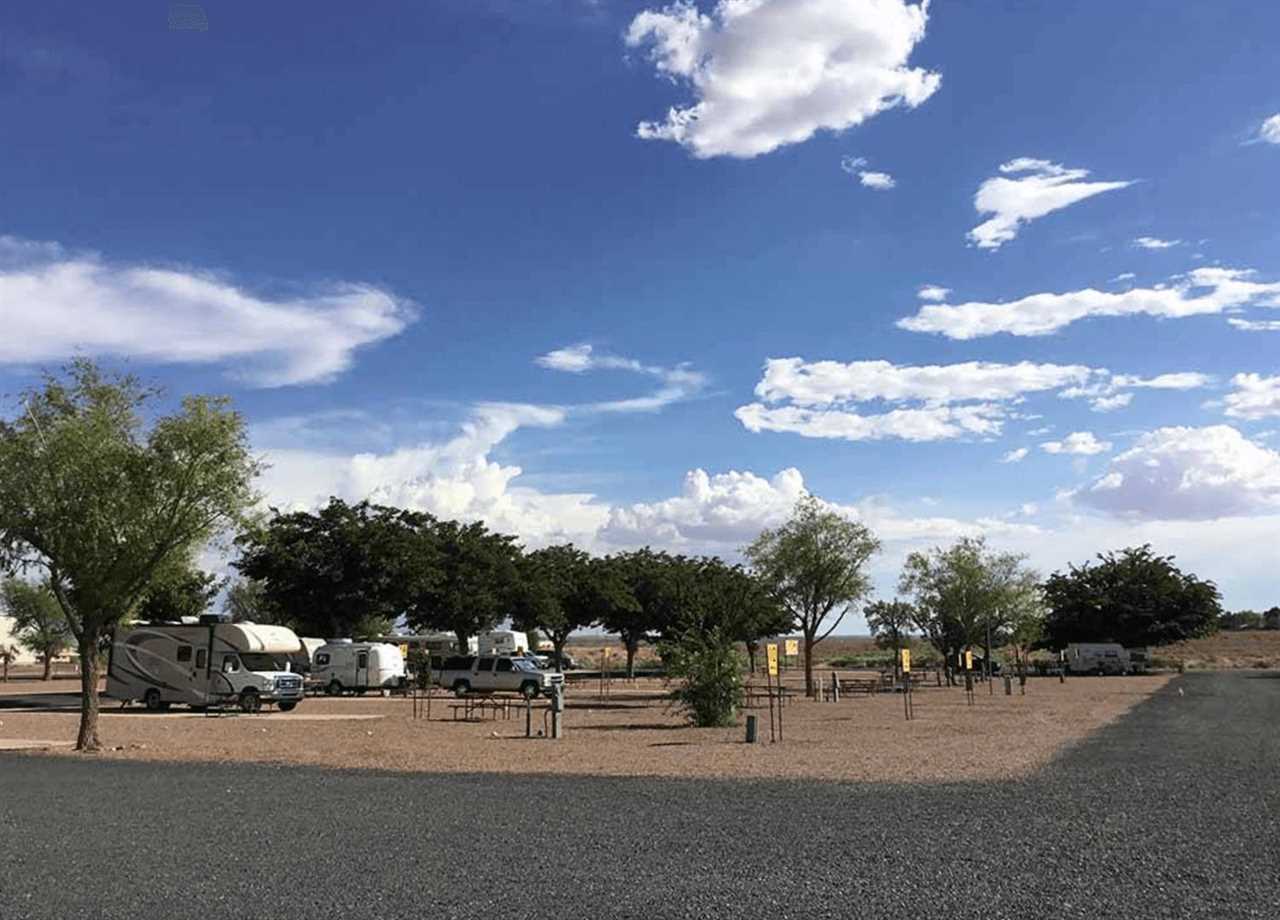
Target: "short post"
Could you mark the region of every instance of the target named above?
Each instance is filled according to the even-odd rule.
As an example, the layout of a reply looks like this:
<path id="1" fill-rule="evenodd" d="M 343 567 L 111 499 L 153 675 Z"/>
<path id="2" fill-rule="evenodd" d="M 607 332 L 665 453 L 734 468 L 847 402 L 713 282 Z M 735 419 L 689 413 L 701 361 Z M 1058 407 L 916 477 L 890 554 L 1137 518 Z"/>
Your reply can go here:
<path id="1" fill-rule="evenodd" d="M 553 694 L 551 700 L 551 736 L 555 741 L 563 738 L 562 716 L 564 709 L 564 684 L 555 684 L 553 688 Z"/>
<path id="2" fill-rule="evenodd" d="M 757 716 L 749 714 L 746 717 L 745 742 L 749 744 L 755 744 L 757 741 L 758 726 L 757 721 Z"/>
<path id="3" fill-rule="evenodd" d="M 1005 691 L 1005 695 L 1009 696 L 1012 695 L 1012 677 L 1006 673 L 1004 676 Z"/>
<path id="4" fill-rule="evenodd" d="M 532 738 L 532 698 L 526 698 L 526 738 Z"/>
<path id="5" fill-rule="evenodd" d="M 833 671 L 831 675 L 831 698 L 833 702 L 839 702 L 840 696 L 839 683 L 837 674 Z"/>

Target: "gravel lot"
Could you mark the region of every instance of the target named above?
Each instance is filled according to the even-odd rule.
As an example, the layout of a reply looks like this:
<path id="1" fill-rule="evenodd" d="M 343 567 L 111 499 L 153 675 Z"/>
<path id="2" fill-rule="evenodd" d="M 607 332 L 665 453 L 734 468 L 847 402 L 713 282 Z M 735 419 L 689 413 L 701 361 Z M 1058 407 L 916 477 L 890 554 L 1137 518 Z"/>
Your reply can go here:
<path id="1" fill-rule="evenodd" d="M 1196 674 L 1173 684 L 1027 779 L 929 785 L 365 773 L 246 765 L 172 765 L 1 755 L 0 918 L 68 918 L 435 917 L 703 917 L 1272 918 L 1280 914 L 1276 883 L 1280 686 L 1278 675 Z"/>
<path id="2" fill-rule="evenodd" d="M 433 721 L 413 720 L 408 700 L 378 698 L 308 699 L 295 712 L 212 718 L 194 716 L 183 707 L 161 715 L 104 703 L 101 730 L 104 743 L 120 749 L 104 756 L 128 760 L 253 761 L 420 772 L 493 772 L 725 778 L 808 778 L 865 781 L 932 781 L 997 779 L 1028 775 L 1060 752 L 1165 687 L 1168 676 L 1135 678 L 1036 679 L 1029 682 L 1027 696 L 990 694 L 981 686 L 969 707 L 962 689 L 928 689 L 916 693 L 916 720 L 904 722 L 900 695 L 855 696 L 832 705 L 803 700 L 788 705 L 783 718 L 786 744 L 746 746 L 743 729 L 692 729 L 657 696 L 663 688 L 655 681 L 632 692 L 619 685 L 604 704 L 590 687 L 575 688 L 570 694 L 566 738 L 559 742 L 524 738 L 523 714 L 516 708 L 509 721 L 448 722 L 450 697 L 433 701 Z M 0 738 L 74 740 L 78 718 L 75 697 L 51 696 L 67 713 L 25 712 L 33 697 L 0 698 Z M 767 710 L 757 710 L 763 739 L 769 737 Z M 543 715 L 535 711 L 535 725 L 541 729 Z"/>

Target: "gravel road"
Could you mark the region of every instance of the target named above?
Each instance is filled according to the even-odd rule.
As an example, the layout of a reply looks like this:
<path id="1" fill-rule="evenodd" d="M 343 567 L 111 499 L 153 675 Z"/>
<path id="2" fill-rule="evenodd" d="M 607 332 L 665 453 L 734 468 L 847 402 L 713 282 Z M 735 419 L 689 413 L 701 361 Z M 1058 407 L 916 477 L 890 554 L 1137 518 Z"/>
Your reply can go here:
<path id="1" fill-rule="evenodd" d="M 0 755 L 0 918 L 401 918 L 485 917 L 642 918 L 694 917 L 1273 918 L 1280 915 L 1280 794 L 1274 770 L 1280 762 L 1280 674 L 1189 674 L 1026 781 L 943 785 L 894 785 L 466 775 L 396 775 L 257 766 L 162 765 Z"/>

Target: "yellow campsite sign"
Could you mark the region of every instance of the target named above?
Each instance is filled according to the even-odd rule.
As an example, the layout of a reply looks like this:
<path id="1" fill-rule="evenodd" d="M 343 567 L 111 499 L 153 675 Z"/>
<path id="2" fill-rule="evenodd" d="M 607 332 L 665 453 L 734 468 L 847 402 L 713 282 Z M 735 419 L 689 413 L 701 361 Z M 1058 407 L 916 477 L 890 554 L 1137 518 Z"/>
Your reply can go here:
<path id="1" fill-rule="evenodd" d="M 399 650 L 403 658 L 407 659 L 409 654 L 409 646 L 406 642 L 399 645 Z"/>
<path id="2" fill-rule="evenodd" d="M 969 671 L 973 669 L 973 656 L 971 650 L 966 650 L 964 654 L 965 670 Z"/>
<path id="3" fill-rule="evenodd" d="M 799 643 L 797 639 L 786 639 L 784 642 L 784 651 L 786 656 L 793 657 L 799 655 Z"/>
<path id="4" fill-rule="evenodd" d="M 911 651 L 907 648 L 903 648 L 901 651 L 901 665 L 903 673 L 910 673 L 911 669 Z"/>
<path id="5" fill-rule="evenodd" d="M 767 658 L 768 672 L 769 676 L 778 676 L 778 645 L 774 643 L 767 644 Z"/>

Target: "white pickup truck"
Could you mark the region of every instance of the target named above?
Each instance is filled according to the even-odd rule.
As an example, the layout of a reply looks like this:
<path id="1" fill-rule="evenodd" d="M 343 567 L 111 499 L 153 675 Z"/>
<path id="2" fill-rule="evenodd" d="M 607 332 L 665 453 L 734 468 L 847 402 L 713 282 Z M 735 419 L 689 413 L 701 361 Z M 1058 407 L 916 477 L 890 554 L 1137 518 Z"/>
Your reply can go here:
<path id="1" fill-rule="evenodd" d="M 440 668 L 433 676 L 438 685 L 450 689 L 459 697 L 472 693 L 517 692 L 529 700 L 540 695 L 551 696 L 554 686 L 564 684 L 564 674 L 546 672 L 539 669 L 532 659 L 521 656 L 451 656 L 444 659 Z"/>

